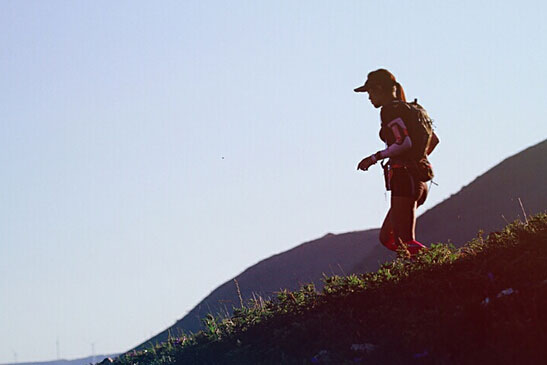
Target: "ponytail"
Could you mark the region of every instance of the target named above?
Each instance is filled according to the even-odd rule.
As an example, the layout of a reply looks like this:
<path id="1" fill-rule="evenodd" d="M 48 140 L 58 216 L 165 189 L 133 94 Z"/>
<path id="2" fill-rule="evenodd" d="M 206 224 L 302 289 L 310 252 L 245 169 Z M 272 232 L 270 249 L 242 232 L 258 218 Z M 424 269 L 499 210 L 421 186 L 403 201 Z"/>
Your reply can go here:
<path id="1" fill-rule="evenodd" d="M 396 91 L 396 95 L 397 99 L 402 101 L 405 102 L 406 102 L 406 97 L 403 88 L 400 84 L 401 83 L 397 82 L 395 83 Z"/>

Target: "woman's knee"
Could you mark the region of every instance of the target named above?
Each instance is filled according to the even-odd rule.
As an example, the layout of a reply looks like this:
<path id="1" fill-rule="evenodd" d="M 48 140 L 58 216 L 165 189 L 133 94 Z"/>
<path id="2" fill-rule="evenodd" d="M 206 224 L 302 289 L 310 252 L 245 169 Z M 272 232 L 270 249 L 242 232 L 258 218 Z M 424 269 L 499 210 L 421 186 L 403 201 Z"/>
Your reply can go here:
<path id="1" fill-rule="evenodd" d="M 399 238 L 404 242 L 413 239 L 414 233 L 413 235 L 415 220 L 415 212 L 416 202 L 411 197 L 392 197 L 392 223 L 397 236 Z"/>

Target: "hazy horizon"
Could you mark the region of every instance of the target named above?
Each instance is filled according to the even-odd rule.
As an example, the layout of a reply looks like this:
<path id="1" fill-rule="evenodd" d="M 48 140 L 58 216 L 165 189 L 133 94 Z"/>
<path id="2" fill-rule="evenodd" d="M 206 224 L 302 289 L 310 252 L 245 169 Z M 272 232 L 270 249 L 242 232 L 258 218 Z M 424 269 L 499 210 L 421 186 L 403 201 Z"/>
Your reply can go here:
<path id="1" fill-rule="evenodd" d="M 60 339 L 60 358 L 71 359 L 90 356 L 92 343 L 97 354 L 119 353 L 130 349 L 173 324 L 216 287 L 264 258 L 324 235 L 379 227 L 388 208 L 380 168 L 374 166 L 365 173 L 354 170 L 359 160 L 383 147 L 378 137 L 379 111 L 371 106 L 366 95 L 353 93 L 370 71 L 382 67 L 392 70 L 410 99 L 418 98 L 433 117 L 441 143 L 431 157 L 437 181 L 420 215 L 504 159 L 547 138 L 547 126 L 541 121 L 547 111 L 544 99 L 547 84 L 546 3 L 539 1 L 512 2 L 428 1 L 417 3 L 349 1 L 342 6 L 326 1 L 278 2 L 274 3 L 197 1 L 152 3 L 140 1 L 107 2 L 3 1 L 0 5 L 1 116 L 0 152 L 3 192 L 0 207 L 0 363 L 26 362 L 56 359 L 56 339 Z"/>

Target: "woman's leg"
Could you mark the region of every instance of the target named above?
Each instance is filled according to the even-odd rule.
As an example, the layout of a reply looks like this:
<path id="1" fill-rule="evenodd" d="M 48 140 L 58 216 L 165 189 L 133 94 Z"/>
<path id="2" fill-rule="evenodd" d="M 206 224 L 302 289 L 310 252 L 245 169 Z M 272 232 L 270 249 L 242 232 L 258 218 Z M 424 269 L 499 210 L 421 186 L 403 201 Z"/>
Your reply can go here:
<path id="1" fill-rule="evenodd" d="M 391 185 L 392 189 L 391 200 L 391 208 L 387 217 L 390 221 L 390 227 L 393 232 L 396 247 L 403 243 L 413 255 L 425 246 L 415 240 L 415 232 L 416 220 L 415 211 L 417 206 L 423 204 L 427 195 L 427 185 L 422 182 L 417 182 L 408 172 L 401 170 L 395 170 L 392 176 Z M 382 227 L 381 238 L 384 237 L 388 227 L 385 221 Z"/>
<path id="2" fill-rule="evenodd" d="M 397 246 L 391 220 L 391 208 L 387 214 L 382 225 L 379 236 L 380 241 L 384 246 L 393 251 L 396 251 L 398 246 Z"/>
<path id="3" fill-rule="evenodd" d="M 392 197 L 392 224 L 394 228 L 395 235 L 406 247 L 411 255 L 414 255 L 426 247 L 415 239 L 415 226 L 416 222 L 415 217 L 416 202 L 413 198 L 403 197 Z"/>
<path id="4" fill-rule="evenodd" d="M 404 243 L 415 240 L 415 214 L 416 202 L 413 197 L 393 196 L 391 198 L 391 222 L 396 240 L 399 239 Z"/>

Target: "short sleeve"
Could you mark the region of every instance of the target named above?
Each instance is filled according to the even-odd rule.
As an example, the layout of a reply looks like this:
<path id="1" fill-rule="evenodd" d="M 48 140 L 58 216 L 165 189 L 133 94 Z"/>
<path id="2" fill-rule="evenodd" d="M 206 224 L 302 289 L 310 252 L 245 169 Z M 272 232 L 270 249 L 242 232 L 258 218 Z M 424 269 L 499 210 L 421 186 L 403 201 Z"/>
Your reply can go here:
<path id="1" fill-rule="evenodd" d="M 401 118 L 405 121 L 405 108 L 399 103 L 392 103 L 382 107 L 380 114 L 381 118 L 382 126 L 386 126 L 388 123 L 397 118 Z"/>
<path id="2" fill-rule="evenodd" d="M 380 133 L 380 138 L 389 145 L 395 143 L 396 139 L 391 128 L 388 127 L 388 124 L 392 121 L 398 118 L 401 118 L 405 124 L 411 119 L 409 115 L 409 110 L 408 106 L 404 103 L 398 102 L 394 102 L 382 107 L 380 114 L 382 127 Z"/>

